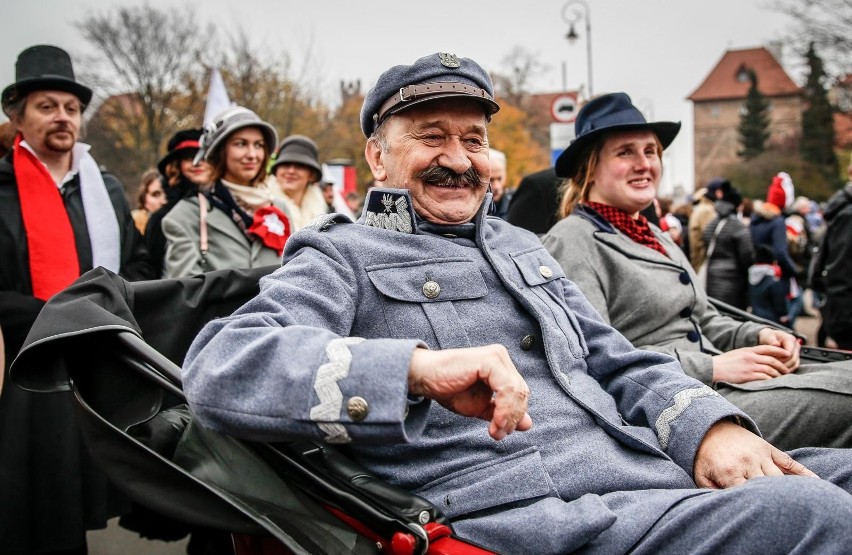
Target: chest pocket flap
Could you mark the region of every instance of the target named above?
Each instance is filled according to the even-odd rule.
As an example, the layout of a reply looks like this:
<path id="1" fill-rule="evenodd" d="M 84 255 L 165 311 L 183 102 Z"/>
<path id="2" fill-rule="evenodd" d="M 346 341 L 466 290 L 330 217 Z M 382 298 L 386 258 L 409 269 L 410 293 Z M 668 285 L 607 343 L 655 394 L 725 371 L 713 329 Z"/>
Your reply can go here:
<path id="1" fill-rule="evenodd" d="M 430 303 L 482 298 L 487 294 L 487 287 L 480 271 L 474 262 L 464 259 L 432 259 L 434 260 L 414 261 L 400 264 L 371 266 L 366 269 L 371 282 L 383 295 L 399 301 L 421 303 Z"/>
<path id="2" fill-rule="evenodd" d="M 544 247 L 538 247 L 529 251 L 510 254 L 519 270 L 525 282 L 529 286 L 536 286 L 544 284 L 557 279 L 565 277 L 564 273 L 556 261 L 552 258 Z"/>

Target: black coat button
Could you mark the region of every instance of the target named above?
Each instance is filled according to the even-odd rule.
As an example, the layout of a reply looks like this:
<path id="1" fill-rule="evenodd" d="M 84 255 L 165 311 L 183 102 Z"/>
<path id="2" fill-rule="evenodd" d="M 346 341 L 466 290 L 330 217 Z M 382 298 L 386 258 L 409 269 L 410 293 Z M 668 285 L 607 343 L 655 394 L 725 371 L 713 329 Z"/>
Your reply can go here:
<path id="1" fill-rule="evenodd" d="M 679 279 L 681 283 L 686 285 L 691 283 L 691 280 L 687 272 L 682 272 L 679 277 Z"/>
<path id="2" fill-rule="evenodd" d="M 687 333 L 687 339 L 691 342 L 697 343 L 698 342 L 700 338 L 699 334 L 695 331 L 691 331 Z"/>
<path id="3" fill-rule="evenodd" d="M 536 341 L 535 335 L 525 335 L 520 342 L 520 346 L 522 350 L 527 351 L 531 349 L 534 345 Z"/>
<path id="4" fill-rule="evenodd" d="M 680 311 L 680 317 L 685 318 L 689 318 L 692 314 L 692 310 L 690 307 L 686 307 Z"/>

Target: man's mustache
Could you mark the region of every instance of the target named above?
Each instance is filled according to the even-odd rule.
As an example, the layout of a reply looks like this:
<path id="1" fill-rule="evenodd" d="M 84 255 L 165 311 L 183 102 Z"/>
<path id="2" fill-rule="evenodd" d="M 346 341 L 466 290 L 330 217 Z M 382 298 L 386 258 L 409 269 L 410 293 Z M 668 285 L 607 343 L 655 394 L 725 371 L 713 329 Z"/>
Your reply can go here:
<path id="1" fill-rule="evenodd" d="M 480 173 L 472 166 L 463 173 L 459 174 L 452 170 L 441 166 L 432 166 L 420 172 L 417 176 L 419 180 L 426 184 L 440 186 L 457 188 L 466 187 L 473 188 L 484 187 L 487 183 L 482 177 Z"/>

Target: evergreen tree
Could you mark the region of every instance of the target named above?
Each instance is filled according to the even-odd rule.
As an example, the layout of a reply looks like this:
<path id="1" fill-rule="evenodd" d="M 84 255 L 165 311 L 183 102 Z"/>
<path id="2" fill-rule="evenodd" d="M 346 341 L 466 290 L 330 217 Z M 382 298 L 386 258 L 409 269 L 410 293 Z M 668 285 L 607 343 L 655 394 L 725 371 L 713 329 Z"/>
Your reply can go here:
<path id="1" fill-rule="evenodd" d="M 838 174 L 838 160 L 834 151 L 835 135 L 833 117 L 834 110 L 828 99 L 827 92 L 823 86 L 826 76 L 822 61 L 815 49 L 812 41 L 806 55 L 806 60 L 810 71 L 803 92 L 805 108 L 802 114 L 802 132 L 800 144 L 800 152 L 803 159 L 811 164 L 829 181 L 836 181 Z"/>
<path id="2" fill-rule="evenodd" d="M 741 115 L 738 130 L 740 143 L 743 148 L 737 154 L 746 160 L 751 160 L 766 150 L 766 143 L 769 137 L 769 120 L 768 113 L 769 103 L 758 89 L 758 80 L 754 71 L 749 68 L 748 73 L 751 84 L 745 101 L 744 110 Z"/>

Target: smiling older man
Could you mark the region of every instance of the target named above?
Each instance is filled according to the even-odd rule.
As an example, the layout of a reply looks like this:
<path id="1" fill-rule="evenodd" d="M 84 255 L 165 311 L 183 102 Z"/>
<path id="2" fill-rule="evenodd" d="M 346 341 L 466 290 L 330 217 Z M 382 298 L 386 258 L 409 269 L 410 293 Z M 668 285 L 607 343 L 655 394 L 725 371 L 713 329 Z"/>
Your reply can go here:
<path id="1" fill-rule="evenodd" d="M 582 548 L 595 553 L 718 551 L 740 552 L 841 552 L 852 529 L 852 496 L 760 439 L 748 417 L 709 388 L 685 375 L 672 357 L 636 349 L 602 320 L 533 235 L 489 215 L 487 122 L 498 109 L 487 73 L 471 59 L 436 53 L 386 71 L 364 100 L 361 124 L 368 139 L 365 154 L 376 180 L 386 187 L 373 189 L 357 224 L 332 214 L 290 238 L 283 267 L 261 282 L 261 294 L 232 315 L 209 323 L 188 353 L 184 383 L 191 406 L 203 423 L 220 431 L 255 440 L 311 439 L 348 445 L 351 453 L 378 475 L 429 499 L 453 520 L 457 534 L 506 553 L 564 553 Z M 798 452 L 803 463 L 849 491 L 852 456 L 841 451 Z"/>

